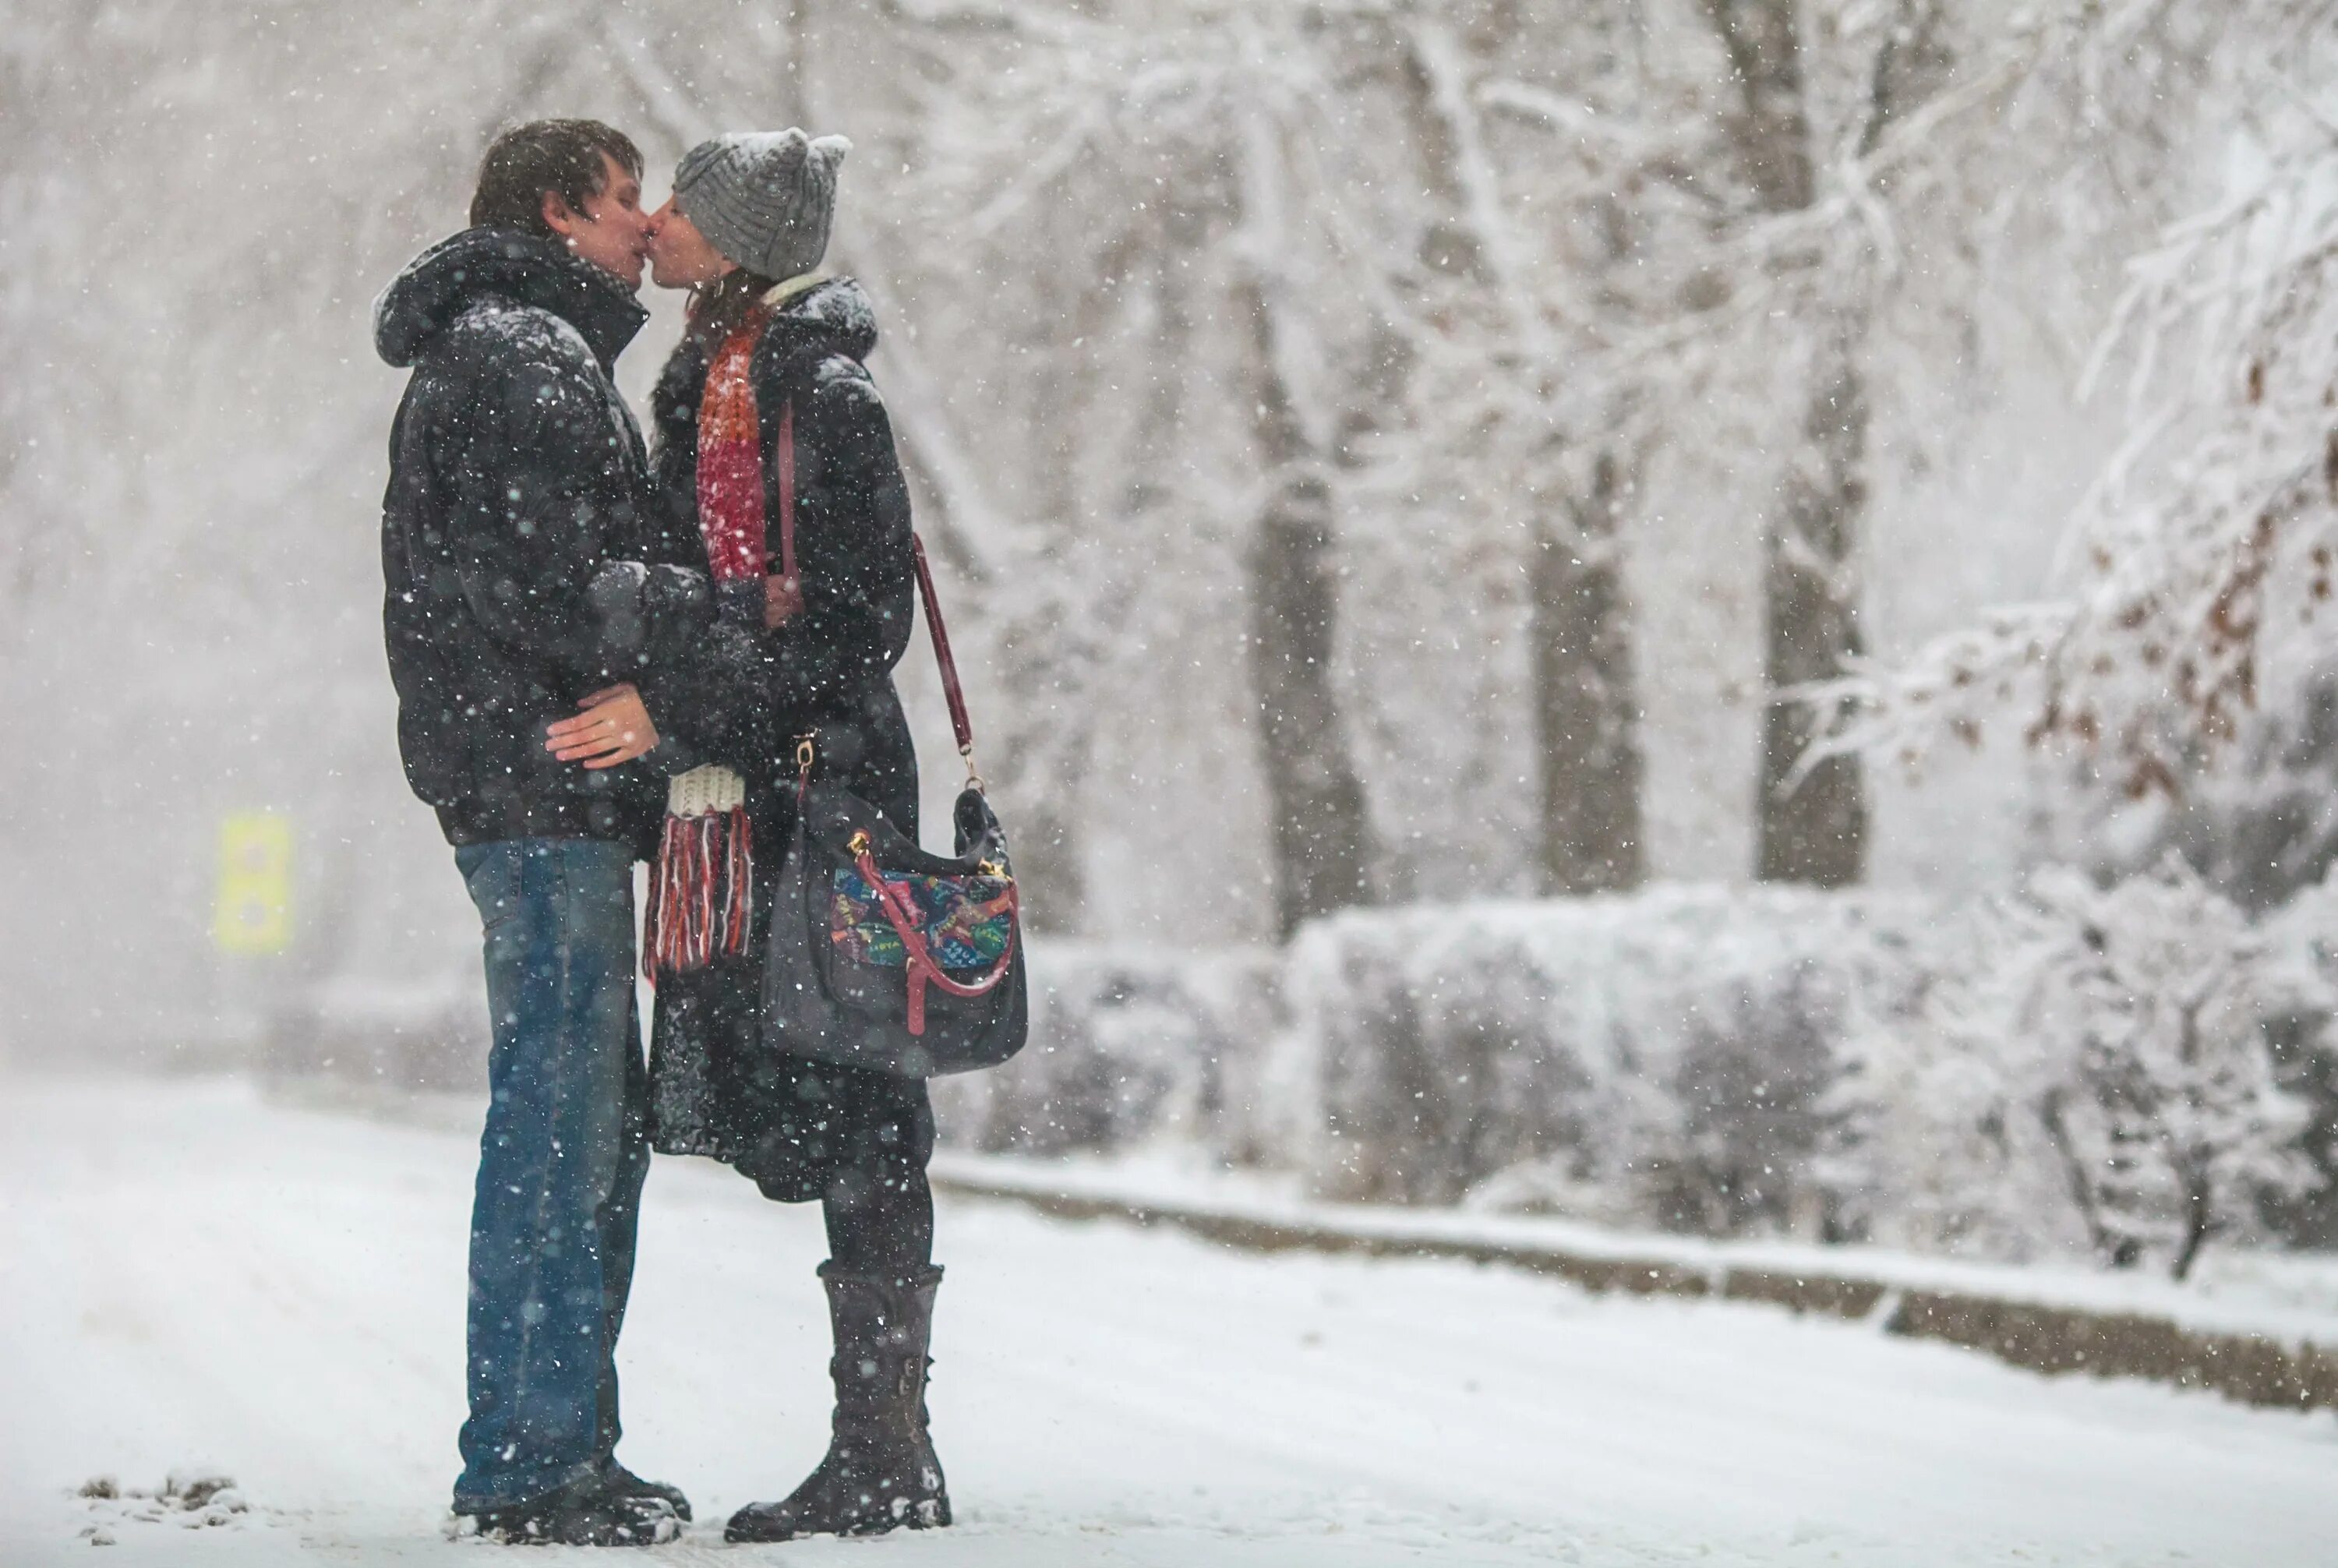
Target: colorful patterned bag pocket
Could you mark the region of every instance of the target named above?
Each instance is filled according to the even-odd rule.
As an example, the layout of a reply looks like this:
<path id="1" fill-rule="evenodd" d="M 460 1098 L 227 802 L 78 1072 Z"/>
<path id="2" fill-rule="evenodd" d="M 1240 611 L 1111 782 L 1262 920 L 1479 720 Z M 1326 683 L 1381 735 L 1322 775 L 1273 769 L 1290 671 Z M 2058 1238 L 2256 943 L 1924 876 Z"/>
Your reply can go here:
<path id="1" fill-rule="evenodd" d="M 978 968 L 996 963 L 1007 951 L 1014 932 L 1015 910 L 1011 885 L 1004 879 L 981 877 L 958 877 L 907 874 L 887 878 L 893 887 L 907 890 L 919 917 L 919 928 L 935 960 L 946 969 Z M 844 867 L 835 870 L 830 930 L 835 956 L 867 965 L 904 967 L 909 960 L 902 939 L 887 916 L 879 894 L 855 868 Z"/>

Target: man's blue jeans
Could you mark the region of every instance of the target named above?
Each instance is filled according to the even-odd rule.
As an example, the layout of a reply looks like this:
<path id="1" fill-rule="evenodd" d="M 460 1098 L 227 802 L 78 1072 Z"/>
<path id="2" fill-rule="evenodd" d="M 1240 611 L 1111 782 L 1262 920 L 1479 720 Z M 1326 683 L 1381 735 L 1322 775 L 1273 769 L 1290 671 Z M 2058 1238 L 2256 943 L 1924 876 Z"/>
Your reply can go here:
<path id="1" fill-rule="evenodd" d="M 490 1089 L 470 1233 L 467 1379 L 470 1414 L 458 1440 L 466 1467 L 455 1488 L 456 1511 L 468 1513 L 526 1502 L 595 1474 L 611 1456 L 619 1434 L 614 1353 L 632 1279 L 639 1199 L 649 1160 L 644 1122 L 646 1089 L 635 998 L 632 854 L 625 845 L 597 840 L 535 838 L 460 846 L 456 858 L 484 924 L 485 965 L 493 1024 Z"/>

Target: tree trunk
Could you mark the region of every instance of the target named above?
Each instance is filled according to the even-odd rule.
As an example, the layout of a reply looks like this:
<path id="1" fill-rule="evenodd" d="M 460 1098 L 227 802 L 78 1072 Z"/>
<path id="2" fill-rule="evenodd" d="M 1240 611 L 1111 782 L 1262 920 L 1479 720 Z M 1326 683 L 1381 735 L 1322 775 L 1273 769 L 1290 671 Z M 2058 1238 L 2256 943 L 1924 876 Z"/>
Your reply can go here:
<path id="1" fill-rule="evenodd" d="M 1326 557 L 1331 546 L 1331 498 L 1322 466 L 1298 419 L 1277 361 L 1276 325 L 1264 289 L 1254 279 L 1239 286 L 1239 308 L 1249 317 L 1255 429 L 1271 489 L 1246 562 L 1251 581 L 1251 666 L 1260 711 L 1262 760 L 1269 790 L 1277 934 L 1287 938 L 1302 921 L 1366 899 L 1370 849 L 1362 789 L 1351 760 L 1331 671 L 1337 597 Z"/>
<path id="2" fill-rule="evenodd" d="M 1637 699 L 1620 552 L 1625 466 L 1604 450 L 1594 462 L 1591 492 L 1567 503 L 1573 527 L 1558 528 L 1545 512 L 1522 538 L 1529 582 L 1530 697 L 1539 773 L 1537 803 L 1539 881 L 1547 893 L 1578 894 L 1635 887 L 1645 877 Z M 1506 10 L 1478 16 L 1474 54 L 1444 23 L 1418 17 L 1396 31 L 1410 126 L 1429 186 L 1445 214 L 1419 247 L 1423 263 L 1477 289 L 1514 343 L 1518 362 L 1503 369 L 1557 425 L 1554 408 L 1558 352 L 1519 265 L 1528 246 L 1513 229 L 1474 105 L 1475 59 L 1500 56 L 1524 22 L 1521 13 Z M 1549 472 L 1565 437 L 1554 434 L 1539 456 Z M 1541 509 L 1552 503 L 1544 487 L 1528 484 Z"/>
<path id="3" fill-rule="evenodd" d="M 1056 748 L 1042 746 L 1033 735 L 1016 737 L 1025 743 L 999 748 L 1000 761 L 988 780 L 993 798 L 1011 802 L 1017 828 L 1012 841 L 1017 881 L 1025 887 L 1028 925 L 1036 932 L 1068 935 L 1083 929 L 1086 913 L 1086 857 L 1077 807 L 1087 752 L 1084 733 Z M 1056 703 L 1043 709 L 1033 695 L 1056 685 L 1059 646 L 1045 629 L 1025 620 L 1010 623 L 998 638 L 997 662 L 1001 685 L 1024 692 L 1022 707 L 1040 712 L 1050 726 L 1086 725 L 1085 717 L 1066 711 L 1076 704 Z"/>
<path id="4" fill-rule="evenodd" d="M 1036 693 L 1050 692 L 1043 735 L 1028 735 L 1006 756 L 1001 786 L 1024 823 L 1017 839 L 1018 875 L 1030 890 L 1033 929 L 1072 934 L 1086 926 L 1087 892 L 1082 806 L 1097 720 L 1097 668 L 1107 654 L 1080 630 L 1047 614 L 1025 612 L 1011 618 L 1006 638 L 1005 683 L 1026 694 L 1026 707 L 1038 709 Z M 1096 275 L 1074 281 L 1071 295 L 1051 298 L 1043 312 L 1052 326 L 1043 343 L 1049 368 L 1027 390 L 1035 400 L 1027 414 L 1036 428 L 1046 428 L 1051 409 L 1089 407 L 1095 360 L 1077 347 L 1100 338 L 1107 308 L 1127 283 L 1131 258 L 1123 246 L 1108 253 Z M 1068 434 L 1046 457 L 1035 498 L 1050 542 L 1043 569 L 1055 573 L 1091 573 L 1109 569 L 1095 558 L 1095 541 L 1080 523 L 1086 512 L 1076 450 Z"/>
<path id="5" fill-rule="evenodd" d="M 1810 207 L 1816 192 L 1798 35 L 1796 0 L 1700 0 L 1728 57 L 1739 99 L 1729 129 L 1737 162 L 1764 210 L 1774 214 Z"/>
<path id="6" fill-rule="evenodd" d="M 1789 476 L 1782 514 L 1773 521 L 1764 541 L 1765 673 L 1771 699 L 1764 714 L 1757 828 L 1757 875 L 1760 880 L 1805 882 L 1831 887 L 1858 884 L 1865 875 L 1867 812 L 1862 769 L 1855 756 L 1831 756 L 1795 781 L 1793 771 L 1818 732 L 1821 714 L 1809 704 L 1779 699 L 1787 687 L 1832 678 L 1862 648 L 1857 621 L 1858 581 L 1852 554 L 1867 497 L 1863 474 L 1868 416 L 1862 383 L 1844 332 L 1832 345 L 1806 417 L 1803 461 Z"/>
<path id="7" fill-rule="evenodd" d="M 1047 911 L 1046 925 L 1035 920 L 1035 929 L 1074 932 L 1085 925 L 1087 887 L 1079 804 L 1089 772 L 1098 695 L 1095 673 L 1105 653 L 1089 647 L 1073 672 L 1027 668 L 1020 678 L 1027 691 L 1051 683 L 1069 691 L 1054 720 L 1063 737 L 1052 750 L 1056 763 L 1046 791 L 1030 795 L 1022 862 L 1027 880 L 1041 893 L 1034 907 Z M 1147 515 L 1167 504 L 1164 472 L 1172 462 L 1182 415 L 1182 381 L 1191 323 L 1184 295 L 1184 259 L 1197 242 L 1191 217 L 1173 211 L 1164 220 L 1154 250 L 1150 282 L 1156 315 L 1152 376 L 1126 463 L 1129 478 L 1120 501 L 1133 537 L 1147 537 L 1155 524 Z M 1100 304 L 1128 283 L 1125 259 L 1086 291 L 1064 338 L 1091 340 L 1105 324 L 1094 315 Z M 1082 499 L 1069 484 L 1077 468 L 1068 449 L 1051 459 L 1060 490 L 1051 507 L 1058 531 L 1066 540 L 1077 537 Z M 1084 407 L 1089 393 L 1084 374 L 1070 387 L 1072 407 Z M 1101 570 L 1093 559 L 1081 569 Z"/>
<path id="8" fill-rule="evenodd" d="M 2171 1265 L 2171 1278 L 2179 1283 L 2186 1281 L 2202 1250 L 2215 1231 L 2215 1196 L 2211 1162 L 2206 1151 L 2196 1148 L 2176 1161 L 2184 1210 L 2180 1244 Z"/>
<path id="9" fill-rule="evenodd" d="M 1853 756 L 1832 757 L 1794 781 L 1795 768 L 1817 732 L 1817 715 L 1807 706 L 1780 700 L 1783 688 L 1837 676 L 1846 659 L 1860 652 L 1855 548 L 1867 498 L 1864 474 L 1868 412 L 1856 360 L 1857 324 L 1842 318 L 1822 327 L 1830 338 L 1818 363 L 1800 446 L 1790 466 L 1783 501 L 1764 538 L 1765 673 L 1767 689 L 1756 810 L 1756 877 L 1842 887 L 1864 878 L 1868 815 L 1862 763 Z M 1806 210 L 1817 198 L 1795 0 L 1700 0 L 1731 64 L 1739 96 L 1730 129 L 1739 165 L 1766 212 Z M 1879 66 L 1870 129 L 1888 113 L 1888 59 Z"/>
<path id="10" fill-rule="evenodd" d="M 1643 759 L 1638 746 L 1636 691 L 1616 534 L 1623 482 L 1613 453 L 1602 453 L 1595 463 L 1591 493 L 1575 508 L 1575 538 L 1557 537 L 1547 526 L 1537 528 L 1530 567 L 1530 624 L 1537 751 L 1541 762 L 1539 811 L 1542 881 L 1546 892 L 1574 895 L 1633 887 L 1645 875 L 1642 800 Z"/>

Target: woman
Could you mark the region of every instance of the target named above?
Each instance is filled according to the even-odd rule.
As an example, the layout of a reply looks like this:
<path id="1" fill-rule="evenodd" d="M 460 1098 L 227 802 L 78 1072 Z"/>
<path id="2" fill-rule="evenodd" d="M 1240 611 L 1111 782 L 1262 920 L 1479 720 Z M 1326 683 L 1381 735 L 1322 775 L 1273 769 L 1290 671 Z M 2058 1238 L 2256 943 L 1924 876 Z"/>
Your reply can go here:
<path id="1" fill-rule="evenodd" d="M 940 1270 L 930 1264 L 933 1210 L 925 1171 L 935 1132 L 924 1082 L 785 1056 L 758 1035 L 761 939 L 790 829 L 800 736 L 811 735 L 820 769 L 917 835 L 917 762 L 892 673 L 910 636 L 914 586 L 909 503 L 884 407 L 863 363 L 877 338 L 869 299 L 853 281 L 820 276 L 845 141 L 791 131 L 716 137 L 684 156 L 651 240 L 654 281 L 693 290 L 688 331 L 663 371 L 654 400 L 661 562 L 712 571 L 720 624 L 682 667 L 653 672 L 643 684 L 669 741 L 707 765 L 674 779 L 653 901 L 653 1132 L 657 1149 L 725 1160 L 777 1201 L 821 1201 L 832 1256 L 820 1269 L 830 1304 L 836 1398 L 831 1446 L 817 1470 L 781 1503 L 749 1504 L 728 1522 L 726 1538 L 743 1542 L 948 1524 L 949 1500 L 928 1434 L 923 1397 L 931 1311 Z"/>

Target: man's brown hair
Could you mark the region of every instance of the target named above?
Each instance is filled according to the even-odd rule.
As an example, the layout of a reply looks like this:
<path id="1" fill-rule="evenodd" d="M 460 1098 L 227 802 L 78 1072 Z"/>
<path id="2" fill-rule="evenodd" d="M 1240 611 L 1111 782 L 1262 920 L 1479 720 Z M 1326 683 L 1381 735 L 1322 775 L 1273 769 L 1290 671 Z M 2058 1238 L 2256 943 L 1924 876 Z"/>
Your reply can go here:
<path id="1" fill-rule="evenodd" d="M 582 119 L 550 119 L 524 123 L 499 133 L 485 152 L 469 214 L 470 224 L 512 230 L 550 238 L 553 232 L 543 218 L 543 195 L 547 191 L 558 194 L 572 211 L 583 213 L 588 197 L 602 193 L 607 184 L 603 153 L 637 180 L 643 172 L 643 158 L 633 142 L 622 132 L 600 122 Z"/>

